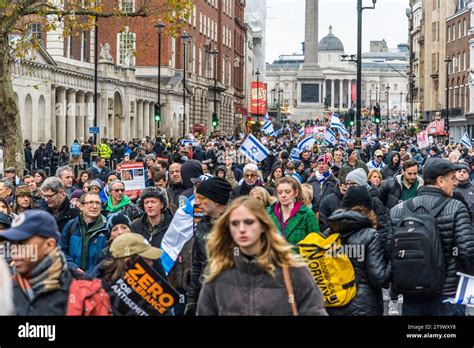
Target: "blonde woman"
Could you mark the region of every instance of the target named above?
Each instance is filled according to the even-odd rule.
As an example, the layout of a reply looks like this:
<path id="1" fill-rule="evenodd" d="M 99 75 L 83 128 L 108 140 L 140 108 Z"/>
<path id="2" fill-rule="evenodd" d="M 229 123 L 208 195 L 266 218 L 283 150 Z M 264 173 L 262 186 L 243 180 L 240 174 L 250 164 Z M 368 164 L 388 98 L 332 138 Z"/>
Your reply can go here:
<path id="1" fill-rule="evenodd" d="M 374 169 L 370 171 L 368 176 L 368 180 L 371 186 L 376 188 L 379 189 L 382 181 L 383 180 L 383 176 L 380 171 L 381 170 L 375 169 Z"/>
<path id="2" fill-rule="evenodd" d="M 259 200 L 263 203 L 265 208 L 269 207 L 268 206 L 276 201 L 276 198 L 271 196 L 270 195 L 266 189 L 262 187 L 256 187 L 250 191 L 250 196 Z"/>
<path id="3" fill-rule="evenodd" d="M 206 271 L 205 281 L 198 302 L 197 315 L 293 315 L 295 310 L 301 315 L 327 315 L 322 294 L 308 270 L 299 257 L 293 253 L 291 248 L 277 231 L 261 203 L 252 197 L 242 197 L 236 199 L 217 222 L 209 236 L 206 246 L 209 261 Z M 285 267 L 289 272 L 289 282 L 285 283 L 284 276 Z M 290 291 L 290 283 L 293 289 L 292 296 Z"/>
<path id="4" fill-rule="evenodd" d="M 312 203 L 314 195 L 313 191 L 313 187 L 309 184 L 306 183 L 301 185 L 302 192 L 303 196 L 303 204 L 310 209 L 312 209 Z"/>

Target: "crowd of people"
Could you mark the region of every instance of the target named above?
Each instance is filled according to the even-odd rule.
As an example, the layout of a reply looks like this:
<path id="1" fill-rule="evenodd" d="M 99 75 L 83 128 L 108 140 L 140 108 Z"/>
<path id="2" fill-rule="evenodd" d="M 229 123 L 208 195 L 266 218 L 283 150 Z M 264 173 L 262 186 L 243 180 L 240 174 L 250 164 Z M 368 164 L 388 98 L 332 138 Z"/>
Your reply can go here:
<path id="1" fill-rule="evenodd" d="M 0 313 L 19 315 L 70 315 L 69 295 L 78 280 L 94 281 L 110 298 L 102 314 L 124 315 L 117 307 L 111 287 L 138 258 L 143 259 L 186 300 L 174 306 L 169 315 L 327 315 L 336 316 L 369 315 L 465 315 L 466 307 L 445 301 L 455 296 L 460 272 L 474 275 L 474 184 L 474 154 L 461 144 L 436 145 L 420 150 L 414 138 L 383 140 L 370 137 L 359 150 L 351 140 L 330 146 L 320 141 L 300 152 L 297 159 L 290 155 L 299 141 L 297 124 L 278 137 L 262 136 L 270 155 L 257 164 L 251 161 L 238 149 L 244 140 L 240 135 L 172 140 L 163 136 L 125 141 L 104 138 L 95 146 L 92 139 L 75 141 L 58 152 L 52 141 L 40 145 L 32 156 L 31 143 L 25 140 L 26 172 L 18 174 L 13 167 L 5 169 L 0 184 L 0 239 L 7 265 L 0 259 Z M 432 295 L 412 295 L 402 287 L 404 277 L 426 277 L 416 258 L 410 258 L 412 274 L 400 274 L 400 257 L 393 256 L 400 227 L 408 213 L 407 202 L 419 214 L 428 214 L 440 207 L 433 218 L 439 231 L 440 251 L 445 267 L 439 288 Z M 362 246 L 364 255 L 348 255 L 355 272 L 357 294 L 347 305 L 331 308 L 298 249 L 298 245 L 311 233 L 325 235 L 340 234 L 343 244 Z M 143 162 L 147 181 L 139 193 L 127 195 L 125 191 L 126 172 L 120 169 L 125 163 Z M 6 253 L 5 249 L 12 246 L 31 247 L 36 253 Z M 181 224 L 190 206 L 193 219 L 190 233 Z M 170 264 L 167 246 L 177 252 Z M 404 297 L 403 308 L 395 306 L 401 292 Z M 12 275 L 10 285 L 5 273 Z"/>

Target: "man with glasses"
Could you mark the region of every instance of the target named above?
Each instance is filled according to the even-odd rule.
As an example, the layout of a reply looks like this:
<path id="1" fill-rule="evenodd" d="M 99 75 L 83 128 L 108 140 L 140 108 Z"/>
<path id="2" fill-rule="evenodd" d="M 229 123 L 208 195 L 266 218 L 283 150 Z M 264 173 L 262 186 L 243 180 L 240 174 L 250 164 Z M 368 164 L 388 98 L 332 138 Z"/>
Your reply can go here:
<path id="1" fill-rule="evenodd" d="M 41 187 L 41 191 L 43 196 L 43 200 L 40 205 L 40 209 L 47 211 L 55 218 L 59 228 L 59 231 L 62 231 L 66 224 L 72 219 L 76 218 L 80 213 L 78 209 L 72 208 L 69 200 L 66 195 L 63 183 L 58 177 L 50 177 L 44 181 Z"/>
<path id="2" fill-rule="evenodd" d="M 98 263 L 101 251 L 107 246 L 108 237 L 108 231 L 106 227 L 106 218 L 101 215 L 101 201 L 99 196 L 92 192 L 87 192 L 80 197 L 80 208 L 81 212 L 79 216 L 68 222 L 64 229 L 62 230 L 60 244 L 61 248 L 66 255 L 69 268 L 74 272 L 78 272 L 82 274 L 86 273 L 90 275 Z"/>
<path id="3" fill-rule="evenodd" d="M 370 161 L 366 163 L 368 170 L 370 171 L 374 169 L 376 169 L 380 171 L 385 165 L 383 161 L 383 157 L 384 157 L 382 150 L 379 149 L 374 152 L 374 158 Z"/>
<path id="4" fill-rule="evenodd" d="M 132 202 L 129 197 L 125 195 L 125 186 L 123 182 L 119 180 L 116 180 L 109 184 L 109 190 L 110 194 L 104 208 L 103 212 L 106 217 L 111 213 L 121 212 L 129 217 L 132 221 L 142 215 L 141 210 L 134 204 Z"/>

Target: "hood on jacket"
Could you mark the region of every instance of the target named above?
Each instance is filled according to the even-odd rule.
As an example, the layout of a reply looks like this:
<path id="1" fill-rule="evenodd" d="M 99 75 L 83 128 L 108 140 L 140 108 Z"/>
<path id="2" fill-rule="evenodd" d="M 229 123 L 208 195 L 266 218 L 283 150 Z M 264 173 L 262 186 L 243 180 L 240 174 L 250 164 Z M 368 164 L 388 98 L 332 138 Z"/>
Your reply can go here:
<path id="1" fill-rule="evenodd" d="M 401 187 L 402 183 L 402 175 L 404 174 L 399 174 L 395 176 L 396 183 L 397 182 Z M 417 175 L 418 182 L 419 184 L 418 188 L 424 186 L 424 181 L 420 175 Z"/>
<path id="2" fill-rule="evenodd" d="M 328 218 L 328 225 L 331 229 L 331 233 L 339 233 L 343 236 L 360 230 L 366 228 L 371 228 L 372 224 L 368 217 L 359 212 L 353 211 L 348 210 L 338 209 Z"/>
<path id="3" fill-rule="evenodd" d="M 182 165 L 181 170 L 181 178 L 182 176 L 183 185 L 185 189 L 189 189 L 193 187 L 193 185 L 191 181 L 191 178 L 197 178 L 202 175 L 204 174 L 203 171 L 202 166 L 200 162 L 196 160 L 189 160 L 191 161 L 187 161 Z"/>
<path id="4" fill-rule="evenodd" d="M 399 157 L 400 158 L 400 155 L 398 151 L 392 151 L 387 155 L 388 165 L 393 169 L 395 169 L 400 167 L 400 160 L 399 161 L 396 167 L 392 161 L 394 155 L 397 154 Z"/>

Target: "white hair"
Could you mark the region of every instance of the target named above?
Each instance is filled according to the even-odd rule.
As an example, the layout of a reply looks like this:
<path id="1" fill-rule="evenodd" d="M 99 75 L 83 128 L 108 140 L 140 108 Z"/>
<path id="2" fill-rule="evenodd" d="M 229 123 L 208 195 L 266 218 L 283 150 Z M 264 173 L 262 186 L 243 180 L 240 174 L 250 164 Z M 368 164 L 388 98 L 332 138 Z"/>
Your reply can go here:
<path id="1" fill-rule="evenodd" d="M 2 316 L 7 315 L 11 315 L 13 311 L 13 298 L 12 285 L 10 273 L 7 265 L 4 259 L 0 256 L 0 315 Z"/>
<path id="2" fill-rule="evenodd" d="M 258 169 L 257 165 L 253 163 L 248 163 L 250 164 L 245 165 L 243 172 L 244 174 L 249 171 L 251 172 L 258 173 Z"/>

